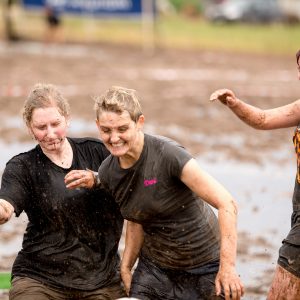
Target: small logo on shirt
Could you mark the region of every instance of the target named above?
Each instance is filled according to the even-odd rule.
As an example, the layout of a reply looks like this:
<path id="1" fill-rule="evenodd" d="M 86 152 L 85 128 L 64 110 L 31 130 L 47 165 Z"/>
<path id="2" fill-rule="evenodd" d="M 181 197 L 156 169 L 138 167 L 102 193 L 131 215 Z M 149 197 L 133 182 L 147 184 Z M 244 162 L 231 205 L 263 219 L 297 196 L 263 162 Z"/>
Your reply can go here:
<path id="1" fill-rule="evenodd" d="M 148 180 L 146 179 L 144 180 L 144 184 L 145 188 L 147 186 L 153 185 L 157 183 L 157 179 L 155 178 L 151 179 Z"/>

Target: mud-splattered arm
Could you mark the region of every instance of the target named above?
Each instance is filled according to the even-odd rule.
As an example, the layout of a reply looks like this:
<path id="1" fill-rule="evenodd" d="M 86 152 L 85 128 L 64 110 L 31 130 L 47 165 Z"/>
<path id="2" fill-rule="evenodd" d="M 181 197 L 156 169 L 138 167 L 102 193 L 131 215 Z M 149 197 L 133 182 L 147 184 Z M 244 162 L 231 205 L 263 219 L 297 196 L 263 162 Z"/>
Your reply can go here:
<path id="1" fill-rule="evenodd" d="M 298 125 L 300 121 L 300 99 L 287 105 L 271 109 L 264 110 L 248 104 L 237 98 L 232 90 L 226 89 L 220 89 L 211 94 L 210 101 L 218 100 L 228 107 L 244 122 L 250 126 L 254 128 L 262 130 L 266 130 L 291 127 Z"/>
<path id="2" fill-rule="evenodd" d="M 121 275 L 125 288 L 126 294 L 129 295 L 130 286 L 131 286 L 132 275 L 131 271 L 137 259 L 143 244 L 144 238 L 144 233 L 142 225 L 129 221 L 127 221 L 126 234 L 125 243 L 125 247 L 121 263 Z"/>
<path id="3" fill-rule="evenodd" d="M 222 289 L 225 293 L 225 299 L 239 300 L 244 293 L 244 287 L 235 269 L 237 246 L 237 230 L 236 226 L 237 220 L 237 205 L 235 201 L 228 191 L 217 181 L 199 167 L 197 162 L 193 159 L 191 160 L 187 162 L 182 171 L 181 180 L 194 192 L 202 199 L 217 209 L 218 209 L 218 217 L 219 223 L 221 244 L 220 247 L 220 267 L 216 279 L 216 294 L 220 295 Z"/>

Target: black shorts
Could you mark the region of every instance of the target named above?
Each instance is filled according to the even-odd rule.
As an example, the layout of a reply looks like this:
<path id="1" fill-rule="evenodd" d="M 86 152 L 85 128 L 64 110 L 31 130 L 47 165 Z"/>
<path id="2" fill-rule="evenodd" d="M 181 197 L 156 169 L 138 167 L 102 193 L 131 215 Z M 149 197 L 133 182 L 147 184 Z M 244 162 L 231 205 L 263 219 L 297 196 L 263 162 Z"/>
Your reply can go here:
<path id="1" fill-rule="evenodd" d="M 201 275 L 189 273 L 191 272 L 161 269 L 144 257 L 140 257 L 138 265 L 134 272 L 131 285 L 130 296 L 143 300 L 196 300 L 206 300 L 225 299 L 225 296 L 216 296 L 215 289 L 215 279 L 217 272 Z"/>
<path id="2" fill-rule="evenodd" d="M 288 271 L 299 278 L 300 278 L 300 246 L 294 245 L 287 242 L 283 242 L 283 244 L 279 250 L 279 253 L 278 264 L 286 270 Z"/>

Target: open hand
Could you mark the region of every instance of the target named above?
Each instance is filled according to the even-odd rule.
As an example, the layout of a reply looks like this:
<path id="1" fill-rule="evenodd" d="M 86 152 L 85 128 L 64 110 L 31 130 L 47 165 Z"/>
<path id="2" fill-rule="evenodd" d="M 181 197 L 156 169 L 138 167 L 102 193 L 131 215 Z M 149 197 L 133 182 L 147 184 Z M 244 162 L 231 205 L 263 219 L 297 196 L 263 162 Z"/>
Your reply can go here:
<path id="1" fill-rule="evenodd" d="M 210 101 L 214 101 L 218 100 L 224 104 L 230 107 L 234 107 L 238 100 L 235 95 L 231 90 L 227 89 L 219 89 L 212 93 L 210 97 Z"/>
<path id="2" fill-rule="evenodd" d="M 226 300 L 239 300 L 244 294 L 244 287 L 240 279 L 235 270 L 236 269 L 224 270 L 220 269 L 218 273 L 215 281 L 216 287 L 216 295 L 220 295 L 222 290 L 224 291 Z"/>

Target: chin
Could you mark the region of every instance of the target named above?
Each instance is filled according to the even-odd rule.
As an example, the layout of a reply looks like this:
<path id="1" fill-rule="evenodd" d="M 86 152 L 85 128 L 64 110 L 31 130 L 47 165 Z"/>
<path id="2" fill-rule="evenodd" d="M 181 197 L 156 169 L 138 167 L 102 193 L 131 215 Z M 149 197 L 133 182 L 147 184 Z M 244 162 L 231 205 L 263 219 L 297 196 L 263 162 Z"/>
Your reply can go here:
<path id="1" fill-rule="evenodd" d="M 119 149 L 118 149 L 114 147 L 110 147 L 108 148 L 110 152 L 113 156 L 115 156 L 120 157 L 125 155 L 126 154 L 128 150 L 123 148 Z"/>
<path id="2" fill-rule="evenodd" d="M 45 144 L 44 143 L 44 148 L 50 150 L 48 151 L 52 150 L 56 150 L 60 148 L 61 146 L 61 142 L 57 142 L 59 143 Z"/>

